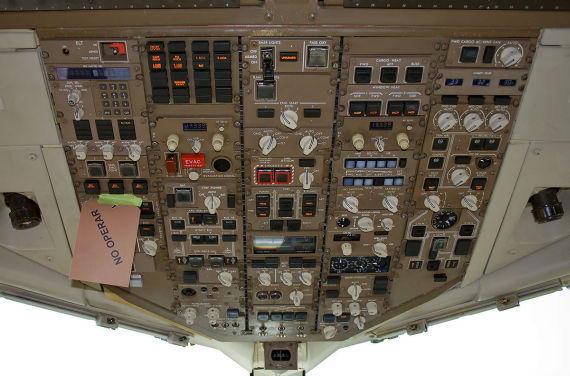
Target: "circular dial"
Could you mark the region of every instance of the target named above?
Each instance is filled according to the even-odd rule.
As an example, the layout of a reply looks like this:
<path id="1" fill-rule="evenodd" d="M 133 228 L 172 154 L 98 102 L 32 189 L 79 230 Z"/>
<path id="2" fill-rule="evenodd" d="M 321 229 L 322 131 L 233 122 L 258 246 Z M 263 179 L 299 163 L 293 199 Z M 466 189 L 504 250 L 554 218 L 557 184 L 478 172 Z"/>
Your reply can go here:
<path id="1" fill-rule="evenodd" d="M 432 225 L 434 228 L 442 230 L 451 228 L 454 224 L 455 225 L 458 219 L 458 215 L 452 211 L 440 211 L 434 215 L 432 221 Z"/>
<path id="2" fill-rule="evenodd" d="M 335 270 L 336 271 L 341 271 L 345 269 L 348 265 L 348 262 L 345 260 L 341 258 L 336 258 L 331 261 L 331 268 Z"/>
<path id="3" fill-rule="evenodd" d="M 344 199 L 342 203 L 343 207 L 348 211 L 352 213 L 356 213 L 358 212 L 358 208 L 359 202 L 357 198 L 352 196 L 351 196 L 344 198 Z"/>
<path id="4" fill-rule="evenodd" d="M 437 124 L 441 131 L 444 132 L 450 129 L 457 124 L 457 120 L 453 113 L 449 112 L 443 112 L 437 119 Z"/>
<path id="5" fill-rule="evenodd" d="M 493 132 L 497 132 L 503 129 L 508 125 L 509 121 L 508 117 L 503 113 L 498 113 L 494 114 L 490 117 L 488 122 L 489 126 Z"/>
<path id="6" fill-rule="evenodd" d="M 283 112 L 282 111 L 280 118 L 281 123 L 287 127 L 288 128 L 292 129 L 296 129 L 297 128 L 298 116 L 296 112 L 292 110 L 287 110 Z"/>
<path id="7" fill-rule="evenodd" d="M 337 226 L 341 228 L 343 228 L 349 226 L 351 222 L 349 218 L 345 217 L 342 217 L 337 220 Z"/>
<path id="8" fill-rule="evenodd" d="M 374 230 L 374 224 L 373 220 L 369 217 L 363 217 L 358 219 L 357 224 L 357 225 L 362 232 L 370 232 Z"/>
<path id="9" fill-rule="evenodd" d="M 501 62 L 505 67 L 509 67 L 515 65 L 519 63 L 523 56 L 522 50 L 519 47 L 510 45 L 505 47 L 501 52 L 499 58 Z"/>
<path id="10" fill-rule="evenodd" d="M 465 129 L 469 132 L 472 132 L 479 128 L 483 123 L 483 118 L 477 113 L 473 112 L 466 115 L 463 120 L 463 125 Z"/>
<path id="11" fill-rule="evenodd" d="M 312 151 L 316 149 L 317 145 L 317 139 L 313 136 L 308 135 L 303 137 L 302 137 L 300 141 L 300 146 L 302 150 L 304 155 L 309 155 Z"/>

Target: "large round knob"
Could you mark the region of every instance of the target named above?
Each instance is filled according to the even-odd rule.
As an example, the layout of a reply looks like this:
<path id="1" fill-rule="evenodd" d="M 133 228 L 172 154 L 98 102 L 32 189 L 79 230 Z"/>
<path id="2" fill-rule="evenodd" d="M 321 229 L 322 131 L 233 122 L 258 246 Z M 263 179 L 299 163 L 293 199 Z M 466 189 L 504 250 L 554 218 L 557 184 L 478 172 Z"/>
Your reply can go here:
<path id="1" fill-rule="evenodd" d="M 263 155 L 268 155 L 276 146 L 276 140 L 273 136 L 269 135 L 268 135 L 261 137 L 259 141 L 259 146 L 261 149 Z"/>
<path id="2" fill-rule="evenodd" d="M 399 210 L 397 208 L 399 200 L 396 196 L 388 195 L 390 196 L 385 196 L 382 201 L 382 203 L 383 207 L 390 211 L 390 212 L 395 213 Z"/>
<path id="3" fill-rule="evenodd" d="M 297 128 L 298 116 L 296 112 L 291 110 L 287 110 L 283 112 L 282 111 L 280 118 L 281 123 L 287 127 L 293 130 Z"/>
<path id="4" fill-rule="evenodd" d="M 352 297 L 353 300 L 357 300 L 359 297 L 362 291 L 362 287 L 360 285 L 356 284 L 351 284 L 347 289 L 348 294 Z"/>
<path id="5" fill-rule="evenodd" d="M 370 301 L 366 303 L 367 314 L 372 316 L 377 314 L 378 312 L 377 303 L 373 301 Z"/>
<path id="6" fill-rule="evenodd" d="M 362 232 L 370 232 L 374 230 L 374 224 L 373 220 L 369 217 L 362 217 L 358 219 L 357 224 L 357 225 Z"/>
<path id="7" fill-rule="evenodd" d="M 292 273 L 288 272 L 285 272 L 281 274 L 280 278 L 283 284 L 287 286 L 291 286 L 293 281 L 293 277 Z"/>
<path id="8" fill-rule="evenodd" d="M 201 144 L 200 140 L 196 139 L 193 139 L 192 142 L 192 146 L 191 146 L 194 153 L 199 153 L 201 149 Z"/>
<path id="9" fill-rule="evenodd" d="M 352 196 L 351 196 L 344 198 L 342 204 L 344 208 L 348 211 L 352 213 L 358 213 L 358 208 L 359 202 L 357 198 Z"/>
<path id="10" fill-rule="evenodd" d="M 357 151 L 359 151 L 363 150 L 365 142 L 363 134 L 357 133 L 352 136 L 352 143 L 354 147 Z"/>
<path id="11" fill-rule="evenodd" d="M 210 308 L 209 308 L 207 312 L 207 317 L 210 324 L 214 324 L 219 320 L 220 314 L 219 309 L 214 307 Z"/>
<path id="12" fill-rule="evenodd" d="M 158 247 L 157 243 L 153 240 L 145 240 L 143 243 L 143 249 L 144 253 L 150 256 L 155 256 L 157 252 Z"/>
<path id="13" fill-rule="evenodd" d="M 349 311 L 351 315 L 352 316 L 356 316 L 360 315 L 361 311 L 360 304 L 357 302 L 351 302 L 349 305 Z"/>
<path id="14" fill-rule="evenodd" d="M 343 312 L 342 304 L 339 302 L 334 302 L 336 303 L 332 303 L 331 306 L 332 314 L 335 316 L 341 316 Z"/>
<path id="15" fill-rule="evenodd" d="M 508 125 L 509 121 L 509 120 L 504 113 L 494 113 L 489 119 L 489 123 L 488 121 L 489 126 L 493 132 L 497 132 L 503 129 Z"/>
<path id="16" fill-rule="evenodd" d="M 313 281 L 313 277 L 311 273 L 305 271 L 300 274 L 299 279 L 303 285 L 309 286 L 311 285 Z"/>
<path id="17" fill-rule="evenodd" d="M 259 283 L 264 286 L 270 286 L 271 284 L 271 276 L 267 272 L 263 272 L 259 274 L 258 279 Z"/>
<path id="18" fill-rule="evenodd" d="M 346 242 L 341 244 L 341 250 L 344 256 L 350 256 L 352 253 L 352 246 L 350 243 Z"/>
<path id="19" fill-rule="evenodd" d="M 314 175 L 311 173 L 306 171 L 302 173 L 301 173 L 299 177 L 299 180 L 303 186 L 303 189 L 307 190 L 311 188 L 311 185 L 314 179 Z"/>
<path id="20" fill-rule="evenodd" d="M 410 145 L 410 141 L 408 135 L 405 133 L 398 133 L 396 137 L 396 139 L 397 143 L 402 150 L 406 150 L 408 149 Z"/>
<path id="21" fill-rule="evenodd" d="M 212 146 L 214 150 L 214 151 L 218 152 L 222 150 L 224 143 L 224 137 L 222 134 L 218 133 L 217 133 L 213 135 L 212 140 Z"/>
<path id="22" fill-rule="evenodd" d="M 296 290 L 295 290 L 290 293 L 289 297 L 292 301 L 295 306 L 300 306 L 302 300 L 304 295 L 303 292 Z"/>
<path id="23" fill-rule="evenodd" d="M 477 197 L 473 195 L 465 195 L 461 200 L 461 205 L 465 208 L 471 211 L 475 211 L 478 209 L 477 202 Z"/>
<path id="24" fill-rule="evenodd" d="M 128 152 L 128 157 L 133 161 L 137 161 L 140 159 L 142 151 L 141 146 L 137 144 L 132 144 L 127 147 Z"/>
<path id="25" fill-rule="evenodd" d="M 378 257 L 384 258 L 388 256 L 388 253 L 386 244 L 382 242 L 378 242 L 374 244 L 373 245 L 373 254 Z"/>
<path id="26" fill-rule="evenodd" d="M 87 156 L 87 146 L 83 144 L 78 144 L 74 149 L 76 157 L 79 160 L 85 160 Z"/>
<path id="27" fill-rule="evenodd" d="M 427 196 L 424 200 L 424 206 L 434 212 L 439 212 L 440 210 L 440 206 L 441 202 L 440 198 L 436 195 L 429 195 L 431 196 Z"/>
<path id="28" fill-rule="evenodd" d="M 454 114 L 450 112 L 443 112 L 445 113 L 440 114 L 437 119 L 437 124 L 441 131 L 444 132 L 450 129 L 457 124 L 458 121 Z"/>
<path id="29" fill-rule="evenodd" d="M 469 173 L 464 169 L 457 169 L 452 172 L 451 176 L 451 180 L 453 184 L 457 187 L 463 184 L 467 181 L 469 177 Z"/>
<path id="30" fill-rule="evenodd" d="M 226 287 L 230 287 L 232 283 L 233 277 L 231 274 L 232 273 L 226 272 L 225 271 L 218 274 L 218 279 L 221 284 Z"/>
<path id="31" fill-rule="evenodd" d="M 197 312 L 195 308 L 191 307 L 189 307 L 183 310 L 182 316 L 183 316 L 185 320 L 187 325 L 192 325 L 194 322 L 197 316 Z"/>
<path id="32" fill-rule="evenodd" d="M 309 136 L 309 135 L 301 138 L 300 142 L 300 146 L 302 150 L 304 155 L 309 155 L 312 151 L 316 149 L 317 145 L 317 139 L 313 136 Z"/>
<path id="33" fill-rule="evenodd" d="M 394 221 L 390 218 L 383 218 L 380 222 L 380 224 L 383 230 L 386 231 L 390 231 L 394 226 Z"/>
<path id="34" fill-rule="evenodd" d="M 467 114 L 463 119 L 463 125 L 465 129 L 469 132 L 472 132 L 479 128 L 483 123 L 483 120 L 479 113 L 472 112 L 472 113 Z"/>
<path id="35" fill-rule="evenodd" d="M 384 150 L 384 142 L 381 138 L 377 138 L 375 141 L 375 147 L 377 148 L 378 152 L 383 152 Z"/>
<path id="36" fill-rule="evenodd" d="M 364 328 L 364 323 L 365 325 L 366 320 L 364 316 L 357 316 L 356 318 L 355 316 L 354 322 L 358 329 L 361 330 Z"/>
<path id="37" fill-rule="evenodd" d="M 102 146 L 102 152 L 104 161 L 105 160 L 112 160 L 113 158 L 114 152 L 114 148 L 112 144 L 106 144 Z"/>
<path id="38" fill-rule="evenodd" d="M 221 204 L 221 200 L 216 196 L 210 195 L 205 198 L 204 203 L 207 209 L 210 214 L 215 214 L 217 210 Z"/>
<path id="39" fill-rule="evenodd" d="M 170 134 L 167 138 L 167 146 L 168 150 L 172 152 L 176 150 L 178 146 L 179 142 L 179 136 L 176 134 Z"/>
<path id="40" fill-rule="evenodd" d="M 81 97 L 81 92 L 77 89 L 72 89 L 68 94 L 68 104 L 71 106 L 75 106 L 79 101 Z"/>
<path id="41" fill-rule="evenodd" d="M 326 340 L 331 339 L 335 337 L 337 333 L 337 330 L 335 326 L 325 326 L 323 329 L 323 335 Z"/>
<path id="42" fill-rule="evenodd" d="M 514 46 L 507 46 L 501 51 L 499 59 L 504 66 L 509 67 L 517 64 L 521 60 L 523 56 L 522 51 L 518 48 Z"/>

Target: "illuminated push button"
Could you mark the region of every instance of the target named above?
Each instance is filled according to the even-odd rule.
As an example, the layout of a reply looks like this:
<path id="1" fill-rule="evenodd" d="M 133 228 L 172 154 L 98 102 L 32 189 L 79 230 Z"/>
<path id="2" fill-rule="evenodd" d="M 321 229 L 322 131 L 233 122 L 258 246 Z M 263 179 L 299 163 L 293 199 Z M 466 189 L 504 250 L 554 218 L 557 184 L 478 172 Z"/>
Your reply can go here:
<path id="1" fill-rule="evenodd" d="M 363 135 L 359 133 L 352 135 L 352 143 L 354 147 L 357 151 L 359 151 L 363 150 L 365 142 Z"/>
<path id="2" fill-rule="evenodd" d="M 362 287 L 360 285 L 356 284 L 353 284 L 349 286 L 347 290 L 348 294 L 352 297 L 353 300 L 357 300 L 359 297 L 362 291 Z"/>
<path id="3" fill-rule="evenodd" d="M 440 205 L 441 201 L 439 197 L 435 195 L 429 195 L 431 196 L 427 196 L 424 200 L 424 206 L 434 212 L 439 212 L 440 210 Z"/>
<path id="4" fill-rule="evenodd" d="M 283 112 L 282 112 L 280 116 L 280 120 L 282 124 L 288 128 L 293 130 L 297 128 L 298 116 L 296 112 L 291 110 L 287 110 Z"/>
<path id="5" fill-rule="evenodd" d="M 259 274 L 258 279 L 259 283 L 264 286 L 270 286 L 271 284 L 271 277 L 268 273 L 264 272 L 263 272 Z"/>
<path id="6" fill-rule="evenodd" d="M 475 211 L 478 209 L 477 200 L 476 196 L 472 195 L 467 195 L 463 197 L 461 201 L 461 205 L 465 208 L 471 211 Z"/>
<path id="7" fill-rule="evenodd" d="M 183 316 L 185 320 L 187 325 L 192 325 L 194 322 L 197 316 L 197 312 L 195 308 L 189 307 L 183 311 Z"/>
<path id="8" fill-rule="evenodd" d="M 477 113 L 468 113 L 463 120 L 463 126 L 468 132 L 472 132 L 476 130 L 483 124 L 483 120 L 479 114 Z"/>
<path id="9" fill-rule="evenodd" d="M 331 306 L 332 314 L 337 317 L 342 315 L 343 311 L 342 304 L 339 302 L 334 302 L 336 303 L 332 303 Z"/>
<path id="10" fill-rule="evenodd" d="M 304 285 L 309 286 L 311 285 L 313 281 L 313 277 L 311 273 L 309 272 L 302 272 L 299 278 L 301 282 Z"/>
<path id="11" fill-rule="evenodd" d="M 343 207 L 348 211 L 352 213 L 358 213 L 358 208 L 359 202 L 357 198 L 352 196 L 351 196 L 344 198 L 344 199 L 342 203 Z"/>
<path id="12" fill-rule="evenodd" d="M 276 146 L 276 140 L 273 136 L 269 135 L 268 135 L 261 137 L 259 141 L 259 146 L 261 149 L 263 155 L 268 155 Z"/>
<path id="13" fill-rule="evenodd" d="M 384 258 L 388 256 L 388 253 L 386 244 L 381 242 L 379 242 L 374 244 L 373 245 L 373 254 L 378 257 Z"/>
<path id="14" fill-rule="evenodd" d="M 194 154 L 182 154 L 181 156 L 181 160 L 182 168 L 204 168 L 205 166 L 205 154 L 196 153 Z"/>
<path id="15" fill-rule="evenodd" d="M 505 114 L 501 113 L 496 113 L 489 118 L 489 126 L 493 132 L 497 132 L 503 129 L 508 125 L 509 121 Z"/>
<path id="16" fill-rule="evenodd" d="M 458 123 L 457 119 L 453 113 L 449 112 L 443 112 L 437 119 L 437 124 L 441 131 L 444 132 L 450 129 Z"/>
<path id="17" fill-rule="evenodd" d="M 224 144 L 224 136 L 221 134 L 219 133 L 215 133 L 212 139 L 212 145 L 213 149 L 217 152 L 221 151 Z"/>
<path id="18" fill-rule="evenodd" d="M 344 256 L 350 256 L 352 253 L 352 246 L 350 243 L 346 242 L 341 244 L 341 249 Z"/>
<path id="19" fill-rule="evenodd" d="M 349 311 L 351 315 L 352 316 L 356 316 L 360 315 L 361 311 L 360 304 L 357 302 L 351 302 L 349 305 Z"/>
<path id="20" fill-rule="evenodd" d="M 87 146 L 83 144 L 78 144 L 74 149 L 76 157 L 79 160 L 85 160 L 87 155 Z"/>
<path id="21" fill-rule="evenodd" d="M 331 339 L 335 337 L 337 333 L 337 330 L 335 326 L 325 326 L 323 329 L 323 335 L 326 340 Z"/>
<path id="22" fill-rule="evenodd" d="M 398 211 L 398 205 L 399 199 L 395 196 L 390 195 L 383 198 L 382 203 L 383 207 L 390 211 L 390 212 L 395 213 Z"/>
<path id="23" fill-rule="evenodd" d="M 451 176 L 451 180 L 453 184 L 457 187 L 463 184 L 467 181 L 469 177 L 469 173 L 464 169 L 457 169 L 452 172 Z"/>
<path id="24" fill-rule="evenodd" d="M 309 155 L 312 151 L 316 149 L 317 145 L 317 139 L 313 136 L 305 136 L 301 138 L 300 142 L 300 146 L 302 150 L 304 155 Z"/>
<path id="25" fill-rule="evenodd" d="M 158 248 L 157 243 L 153 240 L 145 240 L 143 243 L 143 250 L 147 255 L 151 256 L 155 256 Z"/>
<path id="26" fill-rule="evenodd" d="M 373 301 L 370 301 L 366 303 L 366 307 L 368 315 L 374 316 L 375 315 L 378 313 L 377 303 Z"/>
<path id="27" fill-rule="evenodd" d="M 233 278 L 230 272 L 222 272 L 218 274 L 218 280 L 222 285 L 226 287 L 230 287 L 232 283 Z"/>
<path id="28" fill-rule="evenodd" d="M 291 286 L 292 285 L 293 277 L 292 273 L 288 272 L 285 272 L 281 274 L 280 278 L 283 284 L 287 286 Z"/>
<path id="29" fill-rule="evenodd" d="M 109 144 L 106 144 L 102 146 L 103 159 L 108 160 L 112 160 L 113 158 L 113 154 L 114 150 L 113 145 Z"/>
<path id="30" fill-rule="evenodd" d="M 359 330 L 362 330 L 364 327 L 364 323 L 365 325 L 366 320 L 364 316 L 357 316 L 354 320 L 355 325 L 357 326 Z"/>
<path id="31" fill-rule="evenodd" d="M 210 195 L 205 198 L 204 203 L 207 209 L 210 214 L 216 214 L 217 209 L 221 204 L 221 200 L 216 196 Z"/>
<path id="32" fill-rule="evenodd" d="M 304 296 L 303 292 L 296 290 L 295 290 L 290 293 L 289 297 L 292 301 L 295 306 L 300 306 L 302 300 Z"/>
<path id="33" fill-rule="evenodd" d="M 179 142 L 179 136 L 176 134 L 170 134 L 167 138 L 167 147 L 170 152 L 174 151 L 177 149 Z"/>

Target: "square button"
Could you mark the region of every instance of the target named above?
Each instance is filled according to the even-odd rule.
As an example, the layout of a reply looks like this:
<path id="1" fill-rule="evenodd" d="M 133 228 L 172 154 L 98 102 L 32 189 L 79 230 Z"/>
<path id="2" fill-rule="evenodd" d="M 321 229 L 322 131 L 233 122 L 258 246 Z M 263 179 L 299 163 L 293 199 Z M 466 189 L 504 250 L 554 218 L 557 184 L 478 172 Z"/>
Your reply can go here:
<path id="1" fill-rule="evenodd" d="M 421 240 L 409 240 L 406 242 L 405 251 L 405 256 L 411 257 L 415 257 L 418 256 L 421 248 L 422 242 Z"/>
<path id="2" fill-rule="evenodd" d="M 352 101 L 354 102 L 350 102 L 349 109 L 349 115 L 351 116 L 360 117 L 365 115 L 366 107 L 366 102 L 358 102 Z"/>
<path id="3" fill-rule="evenodd" d="M 308 48 L 307 67 L 327 67 L 328 61 L 328 47 L 320 46 L 310 46 Z"/>
<path id="4" fill-rule="evenodd" d="M 404 107 L 404 102 L 398 101 L 391 101 L 393 102 L 388 102 L 387 115 L 390 116 L 401 116 L 403 115 Z"/>
<path id="5" fill-rule="evenodd" d="M 406 74 L 405 79 L 407 83 L 419 83 L 422 81 L 423 71 L 423 67 L 409 67 L 407 68 L 406 69 Z"/>
<path id="6" fill-rule="evenodd" d="M 423 185 L 424 191 L 436 191 L 438 187 L 439 181 L 439 179 L 437 178 L 426 178 L 424 181 L 424 187 Z"/>
<path id="7" fill-rule="evenodd" d="M 474 225 L 463 225 L 460 227 L 459 234 L 461 236 L 472 236 L 473 234 L 474 229 Z"/>
<path id="8" fill-rule="evenodd" d="M 442 168 L 444 162 L 444 158 L 442 157 L 432 157 L 429 159 L 428 168 L 429 169 L 438 169 Z"/>
<path id="9" fill-rule="evenodd" d="M 418 115 L 420 105 L 420 101 L 406 101 L 404 105 L 404 116 L 414 116 Z"/>
<path id="10" fill-rule="evenodd" d="M 380 78 L 380 82 L 383 83 L 395 83 L 397 80 L 398 68 L 396 67 L 383 67 L 382 69 L 381 67 Z"/>
<path id="11" fill-rule="evenodd" d="M 275 85 L 272 83 L 264 83 L 260 81 L 259 80 L 256 84 L 257 88 L 257 92 L 256 95 L 257 99 L 275 99 Z"/>
<path id="12" fill-rule="evenodd" d="M 411 232 L 411 236 L 414 237 L 424 237 L 426 230 L 426 226 L 413 226 Z"/>
<path id="13" fill-rule="evenodd" d="M 460 62 L 465 63 L 474 63 L 476 62 L 479 49 L 478 47 L 463 47 L 461 51 L 460 60 Z"/>
<path id="14" fill-rule="evenodd" d="M 471 189 L 480 191 L 485 189 L 485 187 L 487 179 L 485 178 L 473 178 L 471 185 Z"/>
<path id="15" fill-rule="evenodd" d="M 355 68 L 354 79 L 355 83 L 360 84 L 370 83 L 371 79 L 372 69 L 371 67 L 357 67 Z"/>
<path id="16" fill-rule="evenodd" d="M 435 138 L 432 145 L 432 150 L 437 150 L 439 151 L 446 150 L 448 145 L 448 138 Z"/>
<path id="17" fill-rule="evenodd" d="M 269 170 L 258 170 L 257 181 L 258 179 L 258 184 L 272 184 L 273 182 L 273 171 Z"/>
<path id="18" fill-rule="evenodd" d="M 456 244 L 454 252 L 455 255 L 467 255 L 469 252 L 472 240 L 470 239 L 459 239 Z"/>

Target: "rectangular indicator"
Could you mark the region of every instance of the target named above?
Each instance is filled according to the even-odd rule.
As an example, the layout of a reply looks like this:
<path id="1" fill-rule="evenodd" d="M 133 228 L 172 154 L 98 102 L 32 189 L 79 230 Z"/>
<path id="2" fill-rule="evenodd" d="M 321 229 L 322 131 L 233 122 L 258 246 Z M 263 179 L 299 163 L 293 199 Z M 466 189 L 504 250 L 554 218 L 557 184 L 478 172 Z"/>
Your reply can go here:
<path id="1" fill-rule="evenodd" d="M 195 131 L 206 131 L 207 129 L 207 123 L 201 122 L 186 122 L 184 123 L 183 124 L 183 131 L 187 132 L 190 131 L 190 132 Z"/>
<path id="2" fill-rule="evenodd" d="M 182 154 L 181 156 L 182 168 L 204 168 L 205 166 L 205 155 L 201 153 L 197 153 L 199 154 Z"/>
<path id="3" fill-rule="evenodd" d="M 490 79 L 473 79 L 472 84 L 474 86 L 479 86 L 486 87 L 490 85 Z"/>
<path id="4" fill-rule="evenodd" d="M 511 79 L 501 79 L 499 82 L 499 86 L 504 86 L 511 87 L 516 85 L 517 80 Z"/>
<path id="5" fill-rule="evenodd" d="M 57 76 L 59 80 L 131 80 L 131 75 L 130 68 L 126 67 L 93 68 L 58 67 L 56 70 Z"/>
<path id="6" fill-rule="evenodd" d="M 459 78 L 447 78 L 445 81 L 445 86 L 462 86 L 463 84 L 463 79 Z"/>
<path id="7" fill-rule="evenodd" d="M 316 247 L 316 236 L 256 236 L 253 240 L 253 249 L 255 254 L 284 254 L 291 253 L 295 254 L 306 253 L 315 253 Z"/>
<path id="8" fill-rule="evenodd" d="M 280 52 L 280 61 L 297 61 L 298 57 L 298 56 L 297 52 Z"/>

